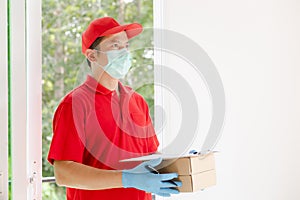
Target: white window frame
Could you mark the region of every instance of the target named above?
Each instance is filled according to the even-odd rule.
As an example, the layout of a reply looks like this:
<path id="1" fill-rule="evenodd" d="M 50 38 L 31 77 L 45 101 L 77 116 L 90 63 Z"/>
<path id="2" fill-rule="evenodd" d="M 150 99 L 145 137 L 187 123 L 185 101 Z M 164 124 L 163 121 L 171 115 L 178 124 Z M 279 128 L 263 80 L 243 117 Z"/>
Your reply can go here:
<path id="1" fill-rule="evenodd" d="M 33 199 L 37 200 L 42 199 L 42 118 L 42 85 L 42 61 L 41 57 L 42 53 L 41 42 L 41 0 L 28 0 L 24 1 L 14 0 L 10 0 L 10 20 L 11 62 L 11 125 L 12 165 L 12 199 Z"/>
<path id="2" fill-rule="evenodd" d="M 7 17 L 7 1 L 0 1 L 0 45 L 1 43 L 0 50 L 0 54 L 2 59 L 0 59 L 0 125 L 0 159 L 1 157 L 0 166 L 0 200 L 4 200 L 8 199 L 8 64 L 7 60 L 8 56 L 8 51 L 7 53 L 8 48 L 7 43 L 8 39 L 7 34 L 7 26 L 8 22 Z"/>
<path id="3" fill-rule="evenodd" d="M 158 35 L 158 31 L 154 31 L 157 29 L 163 29 L 163 0 L 153 0 L 153 20 L 154 18 L 153 26 L 154 32 L 153 30 L 154 45 L 154 83 L 162 83 L 162 72 L 161 68 L 155 67 L 156 66 L 162 66 L 163 64 L 163 58 L 162 53 L 163 53 L 162 49 L 158 49 L 156 45 L 157 44 L 161 44 L 162 42 L 163 37 L 162 35 Z M 155 121 L 155 130 L 158 131 L 163 131 L 159 128 L 163 127 L 163 123 L 162 116 L 158 116 L 159 112 L 157 110 L 159 106 L 163 107 L 164 103 L 163 98 L 163 88 L 161 88 L 159 84 L 154 84 L 154 101 L 155 105 L 154 109 Z M 161 145 L 163 142 L 163 136 L 162 134 L 158 134 L 158 139 Z"/>
<path id="4" fill-rule="evenodd" d="M 164 45 L 163 44 L 165 35 L 163 30 L 165 29 L 164 16 L 164 4 L 165 4 L 164 0 L 153 0 L 153 16 L 154 22 L 153 26 L 154 30 L 154 75 L 154 84 L 155 82 L 154 91 L 154 96 L 155 108 L 154 112 L 155 116 L 155 131 L 156 129 L 158 139 L 160 143 L 158 150 L 159 152 L 164 153 L 164 149 L 166 146 L 168 141 L 172 140 L 172 135 L 168 134 L 173 132 L 174 119 L 169 116 L 179 114 L 176 110 L 171 110 L 169 105 L 173 104 L 172 103 L 172 99 L 167 94 L 162 85 L 163 81 L 163 78 L 167 76 L 164 72 L 163 68 L 166 64 L 166 49 L 163 49 Z M 163 109 L 166 116 L 159 116 L 163 112 L 157 112 L 157 108 Z"/>

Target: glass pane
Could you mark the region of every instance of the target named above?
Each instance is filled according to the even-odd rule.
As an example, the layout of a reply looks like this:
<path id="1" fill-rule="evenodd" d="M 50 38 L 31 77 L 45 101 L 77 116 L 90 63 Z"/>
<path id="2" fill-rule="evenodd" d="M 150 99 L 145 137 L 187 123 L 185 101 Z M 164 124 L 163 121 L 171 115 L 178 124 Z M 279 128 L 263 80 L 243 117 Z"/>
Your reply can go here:
<path id="1" fill-rule="evenodd" d="M 65 199 L 65 189 L 60 187 L 57 187 L 55 183 L 43 183 L 42 188 L 43 194 L 42 198 L 44 199 L 48 199 L 59 200 Z"/>
<path id="2" fill-rule="evenodd" d="M 88 68 L 82 69 L 81 67 L 86 65 L 86 61 L 81 52 L 81 34 L 89 23 L 94 19 L 104 16 L 110 16 L 117 20 L 121 24 L 137 22 L 143 25 L 143 27 L 153 27 L 153 4 L 152 0 L 67 0 L 63 1 L 51 0 L 42 0 L 42 7 L 43 16 L 42 21 L 43 33 L 42 37 L 43 41 L 43 106 L 42 110 L 43 114 L 43 177 L 53 176 L 53 167 L 48 163 L 47 158 L 50 143 L 52 139 L 52 119 L 54 112 L 60 101 L 65 95 L 79 84 L 81 84 L 86 75 Z M 149 48 L 147 49 L 140 49 L 132 52 L 134 63 L 128 75 L 121 82 L 126 85 L 129 85 L 145 98 L 149 106 L 152 117 L 154 119 L 153 111 L 154 97 L 154 88 L 153 84 L 154 80 L 153 74 L 153 50 L 149 49 L 152 45 L 152 37 L 150 32 L 150 39 L 143 43 Z M 63 199 L 65 192 L 64 188 L 57 187 L 55 183 L 43 183 L 43 199 Z M 84 75 L 83 79 L 79 76 Z"/>

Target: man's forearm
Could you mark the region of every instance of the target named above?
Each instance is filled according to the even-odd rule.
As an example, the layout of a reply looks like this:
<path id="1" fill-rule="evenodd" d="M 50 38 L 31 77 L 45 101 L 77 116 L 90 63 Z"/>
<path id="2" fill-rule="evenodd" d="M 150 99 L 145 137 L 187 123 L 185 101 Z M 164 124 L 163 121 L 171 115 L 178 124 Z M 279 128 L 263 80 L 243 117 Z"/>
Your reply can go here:
<path id="1" fill-rule="evenodd" d="M 66 187 L 82 189 L 91 190 L 97 190 L 114 188 L 118 188 L 122 187 L 122 172 L 115 170 L 104 170 L 95 168 L 85 165 L 71 161 L 54 161 L 54 170 L 57 184 L 61 186 L 66 186 Z"/>

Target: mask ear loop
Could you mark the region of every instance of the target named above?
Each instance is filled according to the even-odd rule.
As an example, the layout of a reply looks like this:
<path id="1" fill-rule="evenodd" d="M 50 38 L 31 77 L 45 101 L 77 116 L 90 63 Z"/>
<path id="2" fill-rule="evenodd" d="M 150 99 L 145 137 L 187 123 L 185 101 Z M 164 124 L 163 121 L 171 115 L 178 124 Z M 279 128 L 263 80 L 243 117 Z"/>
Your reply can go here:
<path id="1" fill-rule="evenodd" d="M 96 67 L 100 67 L 103 68 L 104 66 L 95 61 L 90 61 L 89 59 L 90 62 L 95 64 L 98 66 Z M 97 52 L 98 52 L 106 54 L 106 52 L 96 49 L 91 49 L 94 50 Z M 87 56 L 86 58 L 88 59 Z"/>
<path id="2" fill-rule="evenodd" d="M 92 49 L 95 50 L 97 52 L 104 53 L 102 54 L 106 54 L 108 53 L 97 49 Z"/>

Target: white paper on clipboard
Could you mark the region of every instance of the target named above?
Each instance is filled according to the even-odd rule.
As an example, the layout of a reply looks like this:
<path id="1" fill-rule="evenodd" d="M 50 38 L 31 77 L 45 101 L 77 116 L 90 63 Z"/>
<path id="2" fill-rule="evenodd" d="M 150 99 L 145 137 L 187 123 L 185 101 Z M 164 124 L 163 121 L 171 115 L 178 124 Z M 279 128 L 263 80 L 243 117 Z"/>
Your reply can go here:
<path id="1" fill-rule="evenodd" d="M 124 162 L 139 161 L 145 161 L 159 158 L 166 159 L 174 159 L 182 157 L 187 157 L 196 156 L 198 155 L 186 154 L 182 155 L 168 154 L 161 154 L 158 153 L 154 154 L 138 157 L 128 159 L 120 160 L 120 162 Z"/>

